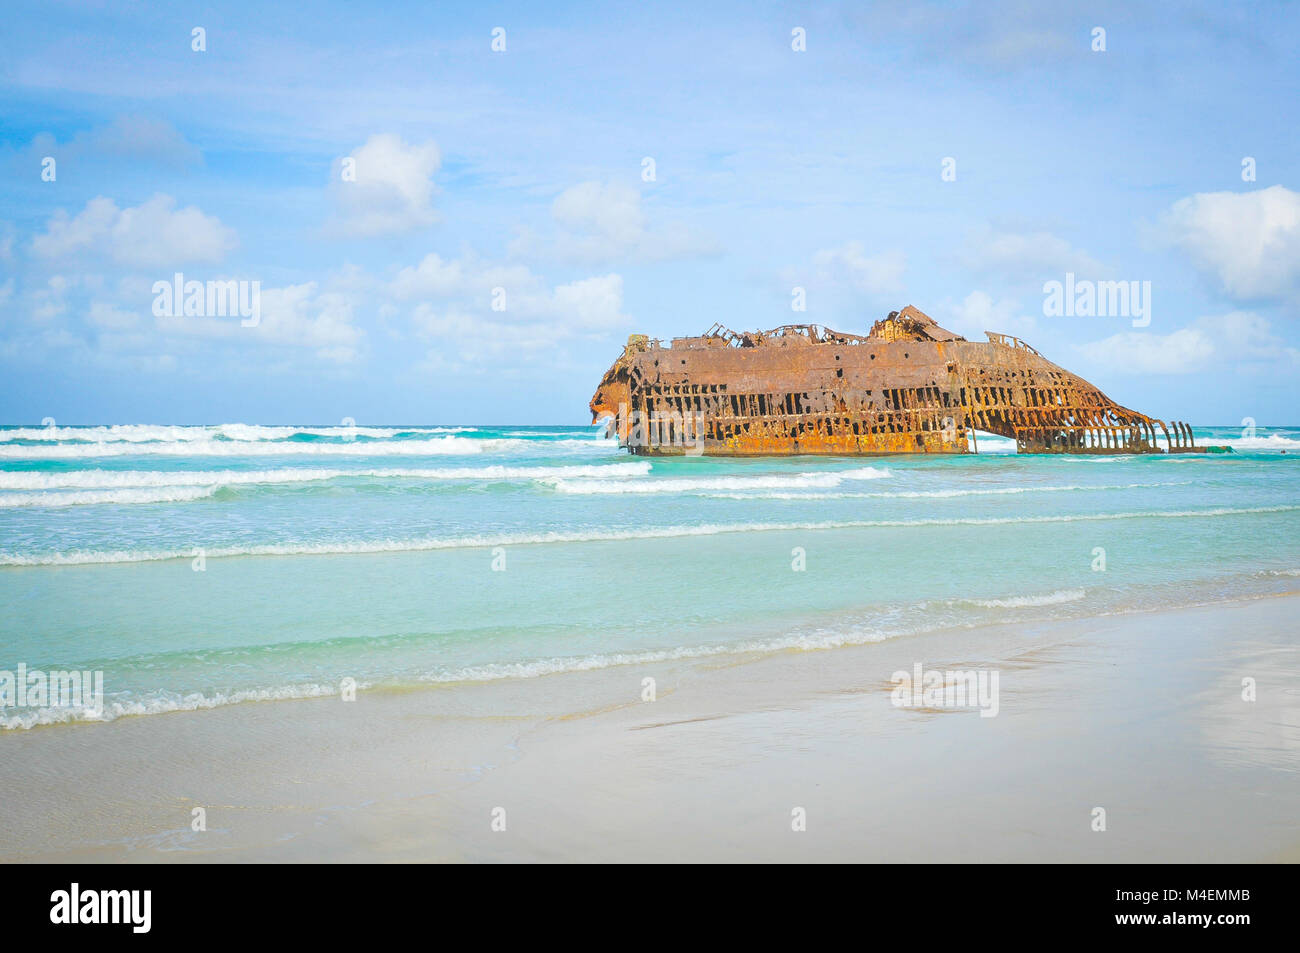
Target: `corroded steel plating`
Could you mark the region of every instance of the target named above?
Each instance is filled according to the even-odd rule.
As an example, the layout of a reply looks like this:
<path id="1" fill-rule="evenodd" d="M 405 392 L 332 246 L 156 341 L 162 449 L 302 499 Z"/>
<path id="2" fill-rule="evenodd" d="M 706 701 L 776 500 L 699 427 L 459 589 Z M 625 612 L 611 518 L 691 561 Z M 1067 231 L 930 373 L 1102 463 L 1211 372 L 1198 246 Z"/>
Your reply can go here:
<path id="1" fill-rule="evenodd" d="M 1188 425 L 1163 422 L 1117 404 L 1088 382 L 1054 364 L 1016 337 L 986 331 L 988 342 L 973 342 L 945 329 L 919 310 L 909 305 L 877 322 L 866 336 L 837 332 L 815 325 L 790 325 L 767 331 L 736 333 L 717 324 L 699 337 L 674 338 L 669 346 L 634 334 L 602 380 L 590 403 L 594 421 L 609 417 L 621 444 L 637 454 L 779 455 L 804 454 L 968 453 L 975 447 L 975 429 L 1013 438 L 1020 453 L 1132 453 L 1197 452 Z"/>

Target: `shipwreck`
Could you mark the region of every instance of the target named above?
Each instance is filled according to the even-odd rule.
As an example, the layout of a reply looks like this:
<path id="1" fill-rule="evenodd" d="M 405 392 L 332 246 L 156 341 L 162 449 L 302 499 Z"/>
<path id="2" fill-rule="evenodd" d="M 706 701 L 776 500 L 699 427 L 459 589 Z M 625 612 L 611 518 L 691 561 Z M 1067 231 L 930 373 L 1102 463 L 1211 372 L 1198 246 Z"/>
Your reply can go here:
<path id="1" fill-rule="evenodd" d="M 698 337 L 677 337 L 667 344 L 634 334 L 601 381 L 590 403 L 594 423 L 605 418 L 621 445 L 635 454 L 756 455 L 827 454 L 970 453 L 977 449 L 977 430 L 1015 439 L 1017 452 L 1094 454 L 1203 452 L 1222 448 L 1196 447 L 1189 425 L 1158 420 L 1116 403 L 1087 381 L 1053 363 L 1016 337 L 986 331 L 987 342 L 972 341 L 945 329 L 919 310 L 909 305 L 875 323 L 867 335 L 846 334 L 814 325 L 790 325 L 767 331 L 738 333 L 717 325 Z"/>

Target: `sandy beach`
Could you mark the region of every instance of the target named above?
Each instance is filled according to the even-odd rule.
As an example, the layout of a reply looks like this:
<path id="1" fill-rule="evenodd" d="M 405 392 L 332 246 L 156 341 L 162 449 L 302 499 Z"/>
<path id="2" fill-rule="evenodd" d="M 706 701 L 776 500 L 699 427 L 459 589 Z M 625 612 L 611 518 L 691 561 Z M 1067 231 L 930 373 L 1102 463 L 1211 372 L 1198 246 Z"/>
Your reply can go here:
<path id="1" fill-rule="evenodd" d="M 1300 648 L 1294 640 L 1300 597 L 1290 595 L 1175 610 L 942 631 L 856 647 L 639 665 L 498 682 L 362 693 L 352 703 L 333 698 L 261 703 L 5 733 L 0 742 L 7 769 L 0 778 L 0 859 L 10 861 L 197 862 L 294 861 L 1131 861 L 1293 861 L 1300 838 Z M 901 708 L 891 701 L 892 674 L 919 663 L 929 670 L 996 670 L 1000 686 L 997 717 L 981 717 L 977 709 Z M 1242 678 L 1256 679 L 1256 701 L 1242 700 Z M 192 830 L 195 807 L 206 813 L 206 830 Z M 1092 830 L 1097 807 L 1105 809 L 1106 830 Z M 654 701 L 645 701 L 646 678 L 654 679 Z"/>

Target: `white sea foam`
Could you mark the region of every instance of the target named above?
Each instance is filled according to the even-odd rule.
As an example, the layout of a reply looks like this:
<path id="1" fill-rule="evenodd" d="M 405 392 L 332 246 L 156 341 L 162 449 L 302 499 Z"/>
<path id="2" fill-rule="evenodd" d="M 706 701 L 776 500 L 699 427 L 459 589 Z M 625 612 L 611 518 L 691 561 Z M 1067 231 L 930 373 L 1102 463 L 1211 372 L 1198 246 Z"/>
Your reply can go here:
<path id="1" fill-rule="evenodd" d="M 159 714 L 171 712 L 211 709 L 244 702 L 286 700 L 338 695 L 339 687 L 332 685 L 304 684 L 270 688 L 241 690 L 215 694 L 158 692 L 135 699 L 105 701 L 102 712 L 97 715 L 90 710 L 67 707 L 22 710 L 22 714 L 0 715 L 0 729 L 29 729 L 36 726 L 77 722 L 110 722 L 124 716 Z"/>
<path id="2" fill-rule="evenodd" d="M 980 454 L 1015 454 L 1018 445 L 1014 439 L 976 430 L 973 444 Z"/>
<path id="3" fill-rule="evenodd" d="M 541 481 L 562 493 L 588 495 L 605 494 L 646 494 L 777 488 L 827 488 L 839 486 L 846 480 L 851 481 L 886 478 L 890 475 L 888 470 L 867 467 L 851 470 L 783 475 L 777 474 L 750 476 L 702 477 L 667 478 L 631 481 L 577 480 L 549 477 Z"/>
<path id="4" fill-rule="evenodd" d="M 524 451 L 549 453 L 557 449 L 588 451 L 606 445 L 613 449 L 614 442 L 578 438 L 540 441 L 517 438 L 471 438 L 448 435 L 416 440 L 383 440 L 336 443 L 269 441 L 199 440 L 136 443 L 132 442 L 67 443 L 40 445 L 0 444 L 0 459 L 76 459 L 119 456 L 308 456 L 331 457 L 417 456 L 469 455 Z"/>
<path id="5" fill-rule="evenodd" d="M 535 678 L 543 676 L 590 671 L 619 666 L 670 662 L 740 654 L 768 654 L 784 651 L 810 651 L 877 642 L 906 633 L 902 631 L 886 633 L 857 627 L 841 632 L 792 633 L 767 639 L 630 652 L 603 653 L 573 657 L 556 657 L 487 664 L 426 673 L 398 681 L 428 684 L 449 684 Z M 125 716 L 211 709 L 245 702 L 289 700 L 337 695 L 340 689 L 335 685 L 311 683 L 213 693 L 152 692 L 137 699 L 107 701 L 98 717 L 88 710 L 68 708 L 42 708 L 0 718 L 0 729 L 26 729 L 41 725 L 75 722 L 109 722 Z M 359 692 L 375 688 L 375 682 L 357 682 Z"/>
<path id="6" fill-rule="evenodd" d="M 329 555 L 413 552 L 463 548 L 484 548 L 496 546 L 591 542 L 707 536 L 747 532 L 802 531 L 872 528 L 914 528 L 944 526 L 978 526 L 1107 521 L 1130 519 L 1208 518 L 1298 511 L 1300 504 L 1263 507 L 1168 511 L 1147 511 L 1046 516 L 946 518 L 899 520 L 860 520 L 805 522 L 718 524 L 654 527 L 636 529 L 504 534 L 421 539 L 269 544 L 243 547 L 213 547 L 205 549 L 205 557 Z M 62 553 L 26 553 L 0 552 L 0 566 L 74 565 L 157 561 L 192 557 L 192 549 L 166 550 L 75 551 Z"/>
<path id="7" fill-rule="evenodd" d="M 189 502 L 210 497 L 218 490 L 216 486 L 200 486 L 182 487 L 164 486 L 153 488 L 139 488 L 40 492 L 0 493 L 0 508 L 23 507 L 62 507 L 80 505 L 115 504 L 145 504 L 179 502 Z"/>
<path id="8" fill-rule="evenodd" d="M 1198 444 L 1222 444 L 1230 446 L 1235 450 L 1250 451 L 1276 451 L 1285 450 L 1289 452 L 1300 450 L 1300 439 L 1290 435 L 1280 434 L 1271 434 L 1264 436 L 1258 436 L 1251 438 L 1220 438 L 1208 437 L 1198 438 Z"/>
<path id="9" fill-rule="evenodd" d="M 412 674 L 400 673 L 380 682 L 358 680 L 359 692 L 421 684 L 427 685 L 490 682 L 594 671 L 608 668 L 743 655 L 768 655 L 786 652 L 817 651 L 870 644 L 946 628 L 974 628 L 997 620 L 965 613 L 956 618 L 934 610 L 974 604 L 985 608 L 1015 610 L 1079 602 L 1086 597 L 1085 589 L 1071 589 L 1020 597 L 923 602 L 909 607 L 916 622 L 892 622 L 884 629 L 850 619 L 839 625 L 801 628 L 772 637 L 678 647 L 560 657 L 524 659 L 512 662 L 489 663 Z M 0 729 L 26 729 L 41 725 L 80 722 L 107 722 L 126 716 L 212 709 L 247 702 L 276 701 L 330 697 L 340 693 L 337 684 L 303 683 L 211 693 L 153 691 L 136 698 L 106 699 L 102 713 L 70 708 L 31 709 L 8 717 L 0 715 Z M 1091 613 L 1103 617 L 1117 614 L 1114 610 Z M 1187 603 L 1192 606 L 1217 604 L 1211 601 Z M 1023 619 L 1024 615 L 1008 615 L 1006 620 Z M 1243 597 L 1239 592 L 1231 594 L 1232 601 Z"/>
<path id="10" fill-rule="evenodd" d="M 987 608 L 1018 608 L 1047 606 L 1082 600 L 1085 596 L 1085 589 L 1067 589 L 1039 595 L 1020 596 L 997 599 L 984 599 L 958 600 Z"/>
<path id="11" fill-rule="evenodd" d="M 803 493 L 781 492 L 725 493 L 708 494 L 714 498 L 745 500 L 755 499 L 794 500 L 862 499 L 874 498 L 896 499 L 939 499 L 991 495 L 1016 495 L 1022 493 L 1121 490 L 1127 489 L 1187 485 L 1191 481 L 1170 481 L 1172 482 L 1138 483 L 1118 485 L 1077 485 L 1059 486 L 950 489 L 946 490 L 920 491 Z"/>
<path id="12" fill-rule="evenodd" d="M 480 467 L 438 468 L 328 469 L 308 467 L 255 470 L 150 471 L 97 469 L 55 472 L 41 471 L 0 471 L 0 490 L 43 490 L 85 488 L 212 486 L 229 486 L 251 484 L 285 484 L 331 480 L 345 477 L 429 480 L 533 480 L 551 476 L 586 477 L 640 477 L 650 474 L 652 464 L 642 461 L 624 463 L 546 467 L 518 467 L 499 465 Z"/>
<path id="13" fill-rule="evenodd" d="M 122 425 L 87 427 L 29 427 L 0 430 L 0 442 L 23 440 L 96 442 L 101 443 L 126 442 L 181 442 L 206 441 L 222 438 L 238 441 L 284 440 L 299 435 L 343 438 L 361 436 L 375 438 L 391 438 L 401 434 L 451 434 L 474 431 L 473 427 L 419 427 L 399 428 L 391 427 L 301 426 L 268 426 L 231 423 L 209 426 L 159 425 Z"/>

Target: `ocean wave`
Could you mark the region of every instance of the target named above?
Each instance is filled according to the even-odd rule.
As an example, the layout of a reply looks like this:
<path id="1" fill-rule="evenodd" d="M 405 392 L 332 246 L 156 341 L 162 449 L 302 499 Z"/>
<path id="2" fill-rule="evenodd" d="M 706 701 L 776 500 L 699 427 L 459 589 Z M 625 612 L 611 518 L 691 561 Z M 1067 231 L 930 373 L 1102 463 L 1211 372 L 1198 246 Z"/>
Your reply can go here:
<path id="1" fill-rule="evenodd" d="M 0 493 L 0 508 L 23 507 L 62 507 L 80 505 L 124 504 L 142 504 L 188 502 L 209 498 L 220 488 L 215 486 L 179 487 L 164 487 L 154 488 L 138 488 L 26 493 Z"/>
<path id="2" fill-rule="evenodd" d="M 1015 439 L 980 431 L 976 431 L 974 435 L 974 447 L 979 453 L 998 454 L 1015 454 L 1017 447 L 1017 443 Z"/>
<path id="3" fill-rule="evenodd" d="M 356 679 L 358 692 L 401 690 L 417 686 L 473 684 L 586 672 L 632 665 L 647 665 L 723 657 L 826 650 L 865 645 L 946 629 L 972 629 L 1004 621 L 1025 621 L 1026 617 L 1017 611 L 1001 617 L 975 616 L 960 608 L 971 605 L 1007 611 L 1079 603 L 1087 596 L 1084 589 L 1067 589 L 1039 594 L 1006 598 L 928 600 L 901 607 L 906 613 L 882 627 L 876 622 L 881 612 L 873 610 L 870 616 L 850 617 L 837 624 L 801 627 L 778 635 L 687 646 L 537 658 L 463 666 L 432 671 L 396 673 L 382 679 Z M 102 712 L 72 708 L 42 708 L 9 715 L 0 711 L 0 729 L 14 730 L 54 724 L 110 722 L 122 717 L 214 709 L 249 702 L 278 701 L 333 697 L 340 693 L 340 684 L 317 681 L 209 693 L 154 690 L 133 698 L 128 695 L 106 700 Z M 1163 610 L 1157 606 L 1086 610 L 1083 615 L 1099 618 Z M 1234 591 L 1223 598 L 1183 603 L 1186 608 L 1235 602 L 1245 598 L 1261 598 Z M 347 666 L 340 662 L 340 682 Z M 1078 611 L 1067 612 L 1068 617 L 1080 617 Z"/>
<path id="4" fill-rule="evenodd" d="M 236 441 L 266 441 L 285 440 L 300 436 L 344 438 L 361 436 L 380 439 L 406 435 L 449 434 L 475 431 L 473 427 L 377 427 L 341 426 L 271 426 L 231 423 L 218 425 L 122 425 L 83 427 L 23 427 L 0 430 L 0 442 L 23 440 L 58 442 L 70 441 L 99 443 L 188 442 L 221 439 Z"/>
<path id="5" fill-rule="evenodd" d="M 541 481 L 561 493 L 590 495 L 599 494 L 645 494 L 776 488 L 827 488 L 839 486 L 846 480 L 861 480 L 887 478 L 890 474 L 888 470 L 867 467 L 852 470 L 784 475 L 667 478 L 631 481 L 577 480 L 549 477 Z"/>
<path id="6" fill-rule="evenodd" d="M 87 708 L 53 707 L 25 710 L 20 714 L 0 715 L 0 729 L 28 729 L 38 726 L 79 722 L 110 722 L 124 716 L 161 714 L 173 712 L 211 709 L 244 702 L 288 700 L 338 695 L 340 689 L 333 685 L 305 684 L 270 688 L 242 690 L 215 694 L 158 692 L 136 699 L 105 701 L 102 712 L 97 713 Z"/>
<path id="7" fill-rule="evenodd" d="M 555 657 L 478 665 L 395 678 L 386 684 L 357 680 L 357 691 L 412 685 L 447 685 L 533 678 L 598 670 L 612 667 L 682 661 L 728 655 L 767 654 L 784 651 L 813 651 L 877 642 L 907 634 L 903 631 L 885 632 L 857 628 L 833 633 L 794 633 L 770 638 L 655 650 L 603 653 L 572 657 Z M 339 695 L 338 684 L 307 683 L 206 694 L 156 691 L 135 699 L 106 701 L 100 714 L 85 708 L 42 708 L 0 718 L 0 729 L 28 729 L 38 726 L 82 722 L 110 722 L 125 716 L 206 710 L 247 702 L 291 700 Z"/>
<path id="8" fill-rule="evenodd" d="M 479 467 L 439 468 L 328 469 L 307 467 L 264 470 L 145 471 L 137 470 L 116 471 L 100 469 L 52 472 L 38 471 L 0 471 L 0 490 L 36 490 L 145 487 L 228 486 L 251 484 L 285 484 L 322 481 L 348 477 L 389 479 L 456 480 L 534 480 L 550 476 L 575 477 L 638 477 L 650 474 L 651 463 L 639 461 L 624 463 L 538 467 L 517 467 L 502 465 Z"/>
<path id="9" fill-rule="evenodd" d="M 835 530 L 839 529 L 1040 524 L 1145 519 L 1205 518 L 1298 511 L 1300 504 L 1261 507 L 1055 515 L 1049 516 L 921 518 L 916 519 L 687 525 L 621 530 L 588 530 L 564 532 L 524 533 L 423 539 L 271 544 L 236 547 L 204 548 L 205 557 L 336 555 L 431 551 L 449 549 L 690 537 L 752 532 Z M 193 558 L 193 547 L 173 550 L 77 551 L 61 553 L 17 553 L 0 551 L 0 566 L 77 565 L 157 561 Z"/>
<path id="10" fill-rule="evenodd" d="M 1228 445 L 1235 450 L 1252 451 L 1278 451 L 1282 450 L 1293 451 L 1300 450 L 1300 440 L 1292 436 L 1281 434 L 1271 434 L 1264 436 L 1258 436 L 1251 438 L 1229 438 L 1199 437 L 1198 442 L 1203 443 Z"/>
<path id="11" fill-rule="evenodd" d="M 709 494 L 713 498 L 744 500 L 768 499 L 783 500 L 873 499 L 941 499 L 973 496 L 996 495 L 1016 495 L 1021 493 L 1118 490 L 1187 485 L 1192 481 L 1171 481 L 1172 482 L 1137 483 L 1118 485 L 1079 485 L 1032 487 L 1018 487 L 916 491 L 812 493 L 770 492 Z"/>
<path id="12" fill-rule="evenodd" d="M 1084 589 L 1068 589 L 1039 595 L 1021 596 L 996 599 L 979 599 L 957 600 L 959 602 L 975 605 L 986 608 L 1017 608 L 1049 606 L 1081 600 L 1086 594 Z"/>
<path id="13" fill-rule="evenodd" d="M 0 444 L 0 459 L 73 459 L 120 456 L 317 456 L 332 457 L 474 455 L 486 453 L 504 453 L 523 450 L 534 452 L 559 448 L 588 451 L 606 446 L 614 448 L 615 442 L 580 439 L 537 441 L 518 438 L 474 438 L 447 435 L 418 440 L 385 440 L 336 443 L 273 441 L 202 440 L 146 443 L 116 442 L 36 445 Z"/>

